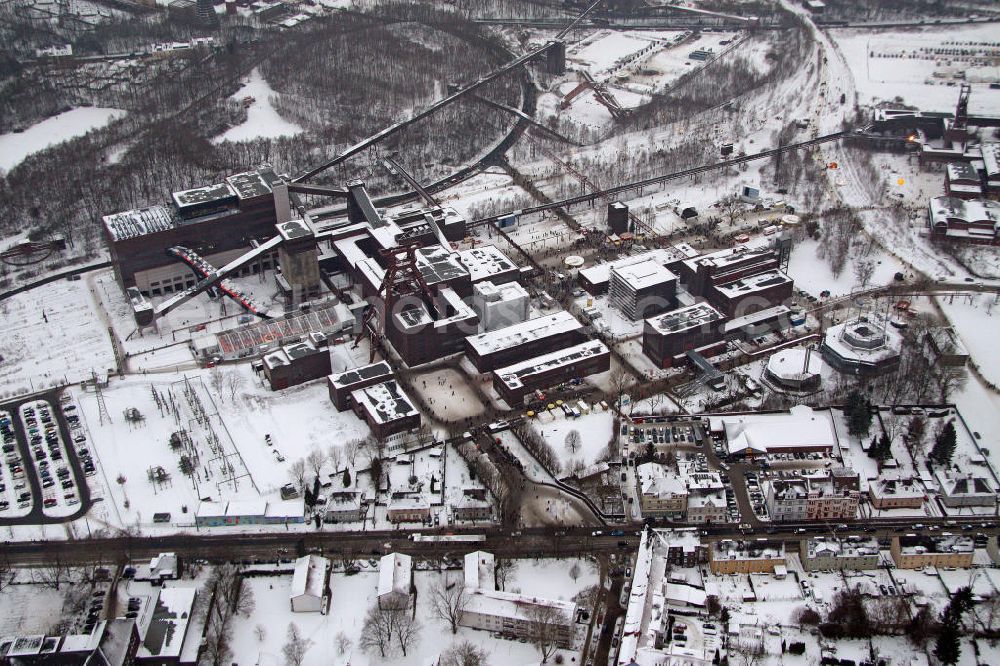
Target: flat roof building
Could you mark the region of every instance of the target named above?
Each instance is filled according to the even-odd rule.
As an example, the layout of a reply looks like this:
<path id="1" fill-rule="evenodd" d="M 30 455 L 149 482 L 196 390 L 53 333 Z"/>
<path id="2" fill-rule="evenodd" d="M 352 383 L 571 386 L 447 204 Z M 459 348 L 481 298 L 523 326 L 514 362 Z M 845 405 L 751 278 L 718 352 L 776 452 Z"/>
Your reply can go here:
<path id="1" fill-rule="evenodd" d="M 331 370 L 331 358 L 328 349 L 319 349 L 309 340 L 288 344 L 262 357 L 264 375 L 269 383 L 271 390 L 280 390 L 329 375 Z"/>
<path id="2" fill-rule="evenodd" d="M 470 279 L 473 284 L 488 280 L 497 285 L 515 281 L 520 277 L 520 267 L 498 248 L 494 245 L 481 245 L 473 248 L 457 252 L 460 263 L 467 269 Z"/>
<path id="3" fill-rule="evenodd" d="M 409 397 L 393 379 L 351 391 L 350 401 L 354 410 L 368 425 L 375 437 L 384 440 L 394 434 L 419 428 L 421 421 L 420 414 Z"/>
<path id="4" fill-rule="evenodd" d="M 501 328 L 476 335 L 468 336 L 465 340 L 465 348 L 467 356 L 479 372 L 485 373 L 539 354 L 552 349 L 559 349 L 580 343 L 585 339 L 584 328 L 568 311 L 561 310 L 551 315 L 546 315 Z"/>
<path id="5" fill-rule="evenodd" d="M 694 350 L 701 351 L 708 355 L 722 344 L 721 328 L 725 320 L 725 316 L 710 304 L 702 302 L 665 313 L 645 320 L 643 328 L 643 352 L 660 368 L 674 367 L 685 363 L 685 353 Z"/>
<path id="6" fill-rule="evenodd" d="M 894 536 L 891 543 L 890 552 L 896 567 L 903 569 L 920 569 L 927 566 L 942 567 L 968 568 L 972 566 L 974 551 L 974 544 L 972 538 L 963 536 L 946 536 L 936 537 L 914 536 Z"/>
<path id="7" fill-rule="evenodd" d="M 902 336 L 882 316 L 874 315 L 860 317 L 828 328 L 824 335 L 821 351 L 826 362 L 840 372 L 864 376 L 875 376 L 892 372 L 899 364 L 903 340 Z"/>
<path id="8" fill-rule="evenodd" d="M 721 284 L 713 284 L 707 289 L 706 298 L 728 317 L 733 318 L 746 316 L 775 306 L 791 298 L 793 287 L 793 280 L 779 270 L 770 270 Z"/>
<path id="9" fill-rule="evenodd" d="M 513 281 L 501 284 L 497 284 L 490 280 L 483 280 L 473 285 L 473 308 L 479 316 L 481 328 L 484 332 L 493 331 L 527 321 L 529 317 L 530 307 L 530 296 L 521 284 Z"/>
<path id="10" fill-rule="evenodd" d="M 328 376 L 328 388 L 331 401 L 339 411 L 343 411 L 351 407 L 350 398 L 353 391 L 391 379 L 393 375 L 392 370 L 386 361 L 379 362 L 338 373 Z"/>
<path id="11" fill-rule="evenodd" d="M 623 266 L 612 266 L 610 270 L 610 282 L 609 291 L 611 304 L 634 322 L 676 308 L 677 302 L 676 293 L 677 277 L 656 261 L 646 260 Z"/>
<path id="12" fill-rule="evenodd" d="M 610 353 L 605 344 L 597 340 L 590 340 L 493 371 L 493 385 L 498 394 L 512 407 L 523 404 L 525 397 L 537 390 L 544 390 L 563 382 L 610 370 Z"/>

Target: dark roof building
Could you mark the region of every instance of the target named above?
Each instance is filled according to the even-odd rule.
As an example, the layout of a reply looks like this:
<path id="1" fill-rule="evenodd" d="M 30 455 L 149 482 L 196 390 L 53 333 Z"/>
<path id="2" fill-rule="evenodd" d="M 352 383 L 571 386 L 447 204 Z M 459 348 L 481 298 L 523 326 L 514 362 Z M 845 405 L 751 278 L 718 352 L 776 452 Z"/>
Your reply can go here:
<path id="1" fill-rule="evenodd" d="M 523 404 L 525 397 L 537 390 L 547 389 L 566 381 L 609 370 L 610 366 L 610 354 L 608 348 L 601 342 L 594 339 L 498 369 L 493 372 L 493 385 L 498 394 L 512 407 Z"/>
<path id="2" fill-rule="evenodd" d="M 385 381 L 392 378 L 393 374 L 389 364 L 383 360 L 376 363 L 349 370 L 341 373 L 333 374 L 328 377 L 328 386 L 331 401 L 339 411 L 343 411 L 351 406 L 350 398 L 353 391 Z"/>

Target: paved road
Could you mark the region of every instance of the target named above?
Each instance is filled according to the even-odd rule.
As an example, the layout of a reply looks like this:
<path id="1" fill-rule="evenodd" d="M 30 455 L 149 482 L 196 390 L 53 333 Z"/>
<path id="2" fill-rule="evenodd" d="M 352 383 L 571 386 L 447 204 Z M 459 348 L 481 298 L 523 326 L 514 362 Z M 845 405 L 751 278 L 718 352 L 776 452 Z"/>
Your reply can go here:
<path id="1" fill-rule="evenodd" d="M 166 551 L 177 552 L 182 558 L 214 561 L 269 562 L 307 552 L 318 552 L 333 557 L 377 556 L 390 551 L 404 552 L 420 558 L 458 557 L 474 550 L 487 550 L 504 557 L 555 557 L 633 551 L 639 540 L 641 525 L 617 530 L 604 528 L 599 535 L 591 527 L 557 528 L 526 528 L 512 532 L 493 528 L 471 533 L 485 534 L 485 542 L 446 542 L 410 541 L 408 531 L 376 531 L 357 533 L 318 531 L 251 533 L 221 533 L 225 528 L 206 528 L 164 537 L 121 537 L 67 541 L 7 542 L 0 548 L 0 555 L 12 564 L 41 566 L 57 559 L 64 563 L 84 564 L 147 558 Z M 709 542 L 735 538 L 763 538 L 794 543 L 809 536 L 852 535 L 883 537 L 911 533 L 929 535 L 950 531 L 968 535 L 979 534 L 1000 535 L 1000 527 L 995 518 L 965 518 L 960 525 L 947 526 L 942 518 L 921 518 L 924 528 L 915 530 L 912 518 L 844 521 L 846 529 L 825 523 L 782 524 L 744 533 L 735 525 L 701 527 L 702 539 Z M 972 530 L 963 530 L 963 524 L 973 525 Z M 676 527 L 689 526 L 675 522 Z"/>

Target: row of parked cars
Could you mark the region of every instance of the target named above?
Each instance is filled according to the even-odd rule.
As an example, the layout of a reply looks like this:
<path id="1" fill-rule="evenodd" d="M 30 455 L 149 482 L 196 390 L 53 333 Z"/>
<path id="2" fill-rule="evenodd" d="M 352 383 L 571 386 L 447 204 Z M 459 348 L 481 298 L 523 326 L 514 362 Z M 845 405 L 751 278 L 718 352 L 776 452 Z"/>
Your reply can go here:
<path id="1" fill-rule="evenodd" d="M 7 475 L 0 466 L 0 512 L 8 512 L 15 504 L 22 514 L 30 511 L 32 504 L 32 495 L 25 476 L 10 412 L 2 411 L 0 415 L 0 438 L 2 438 L 2 448 Z"/>
<path id="2" fill-rule="evenodd" d="M 51 405 L 47 401 L 40 400 L 23 404 L 20 409 L 34 465 L 42 491 L 42 509 L 52 509 L 62 504 L 73 506 L 80 503 L 75 483 L 66 458 L 67 454 Z"/>
<path id="3" fill-rule="evenodd" d="M 746 483 L 750 502 L 757 517 L 764 520 L 768 520 L 768 512 L 764 495 L 759 483 L 758 477 L 755 473 L 746 472 Z"/>
<path id="4" fill-rule="evenodd" d="M 71 432 L 71 436 L 81 468 L 85 476 L 89 477 L 96 474 L 96 468 L 90 451 L 87 445 L 87 437 L 77 412 L 76 405 L 72 404 L 72 399 L 67 395 L 61 396 L 62 409 Z"/>

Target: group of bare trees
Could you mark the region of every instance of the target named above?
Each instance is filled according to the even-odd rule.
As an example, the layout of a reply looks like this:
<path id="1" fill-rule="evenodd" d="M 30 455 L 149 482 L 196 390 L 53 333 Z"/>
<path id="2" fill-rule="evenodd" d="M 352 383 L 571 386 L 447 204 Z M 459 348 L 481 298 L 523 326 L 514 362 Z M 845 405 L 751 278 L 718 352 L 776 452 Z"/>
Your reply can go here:
<path id="1" fill-rule="evenodd" d="M 423 624 L 416 617 L 415 609 L 412 605 L 410 594 L 397 593 L 389 598 L 381 599 L 371 606 L 366 613 L 358 645 L 366 651 L 377 652 L 383 660 L 395 654 L 398 649 L 404 657 L 418 643 Z"/>
<path id="2" fill-rule="evenodd" d="M 231 645 L 234 621 L 237 616 L 249 617 L 255 609 L 255 601 L 252 591 L 235 564 L 227 563 L 215 568 L 202 591 L 201 597 L 209 602 L 207 625 L 205 636 L 204 663 L 214 666 L 221 666 L 230 662 L 233 654 Z"/>
<path id="3" fill-rule="evenodd" d="M 525 421 L 513 425 L 511 430 L 522 444 L 538 461 L 544 468 L 554 475 L 558 475 L 562 468 L 557 455 L 552 447 L 538 431 L 529 423 Z"/>
<path id="4" fill-rule="evenodd" d="M 493 499 L 501 524 L 510 527 L 516 526 L 520 520 L 523 490 L 522 480 L 510 464 L 499 467 L 492 462 L 487 454 L 482 452 L 471 442 L 464 442 L 456 445 L 456 450 L 466 463 L 472 475 L 487 489 Z"/>

